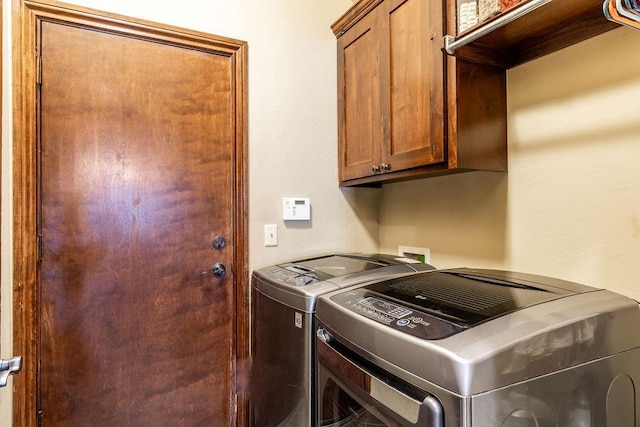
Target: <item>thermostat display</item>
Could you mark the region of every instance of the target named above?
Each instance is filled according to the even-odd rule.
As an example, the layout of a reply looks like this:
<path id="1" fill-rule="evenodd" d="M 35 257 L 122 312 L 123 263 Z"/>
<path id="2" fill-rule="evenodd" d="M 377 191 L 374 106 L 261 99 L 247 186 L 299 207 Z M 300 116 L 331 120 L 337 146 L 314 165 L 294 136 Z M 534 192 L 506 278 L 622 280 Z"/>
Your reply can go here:
<path id="1" fill-rule="evenodd" d="M 311 207 L 309 198 L 283 198 L 283 220 L 310 220 L 310 211 Z"/>

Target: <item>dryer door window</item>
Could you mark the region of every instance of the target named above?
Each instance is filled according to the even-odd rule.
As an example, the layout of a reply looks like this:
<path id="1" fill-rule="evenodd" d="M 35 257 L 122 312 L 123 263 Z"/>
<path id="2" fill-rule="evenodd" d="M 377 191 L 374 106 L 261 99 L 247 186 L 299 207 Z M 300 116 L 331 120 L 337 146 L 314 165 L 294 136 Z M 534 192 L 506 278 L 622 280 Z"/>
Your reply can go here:
<path id="1" fill-rule="evenodd" d="M 443 427 L 443 408 L 435 397 L 416 388 L 386 372 L 362 360 L 354 353 L 332 338 L 331 334 L 323 328 L 319 328 L 316 335 L 318 416 L 320 427 L 365 426 L 371 427 L 384 426 L 406 426 Z"/>
<path id="2" fill-rule="evenodd" d="M 367 426 L 372 427 L 399 426 L 401 425 L 386 417 L 373 405 L 368 403 L 358 397 L 343 384 L 338 384 L 335 378 L 327 377 L 327 370 L 321 370 L 321 376 L 324 377 L 321 381 L 324 385 L 320 393 L 321 399 L 319 411 L 320 423 L 320 427 L 330 427 Z"/>

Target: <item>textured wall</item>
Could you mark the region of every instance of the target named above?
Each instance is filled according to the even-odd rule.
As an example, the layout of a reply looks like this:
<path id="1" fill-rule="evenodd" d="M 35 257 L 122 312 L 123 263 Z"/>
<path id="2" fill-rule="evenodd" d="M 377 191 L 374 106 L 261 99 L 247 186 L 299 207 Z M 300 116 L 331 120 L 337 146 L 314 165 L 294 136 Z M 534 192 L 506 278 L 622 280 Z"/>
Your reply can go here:
<path id="1" fill-rule="evenodd" d="M 640 108 L 640 57 L 636 54 L 640 41 L 640 31 L 620 28 L 508 71 L 509 141 L 509 174 L 475 173 L 389 185 L 383 188 L 380 202 L 381 246 L 383 251 L 396 251 L 398 245 L 430 247 L 432 263 L 438 267 L 475 266 L 510 269 L 553 276 L 606 288 L 640 299 Z"/>

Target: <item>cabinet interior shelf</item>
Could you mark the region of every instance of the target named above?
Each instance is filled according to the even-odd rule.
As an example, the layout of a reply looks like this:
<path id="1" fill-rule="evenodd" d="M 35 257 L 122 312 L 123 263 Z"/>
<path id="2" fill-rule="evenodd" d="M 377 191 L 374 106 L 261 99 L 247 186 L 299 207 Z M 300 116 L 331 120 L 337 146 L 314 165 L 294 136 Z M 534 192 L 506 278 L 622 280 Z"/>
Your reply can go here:
<path id="1" fill-rule="evenodd" d="M 553 0 L 533 10 L 515 20 L 504 25 L 455 50 L 455 56 L 506 68 L 510 68 L 619 27 L 619 25 L 606 19 L 602 11 L 602 0 Z M 499 18 L 498 16 L 458 35 L 458 39 Z M 524 7 L 533 0 L 525 0 L 514 8 Z M 455 26 L 449 25 L 450 34 L 454 32 Z"/>

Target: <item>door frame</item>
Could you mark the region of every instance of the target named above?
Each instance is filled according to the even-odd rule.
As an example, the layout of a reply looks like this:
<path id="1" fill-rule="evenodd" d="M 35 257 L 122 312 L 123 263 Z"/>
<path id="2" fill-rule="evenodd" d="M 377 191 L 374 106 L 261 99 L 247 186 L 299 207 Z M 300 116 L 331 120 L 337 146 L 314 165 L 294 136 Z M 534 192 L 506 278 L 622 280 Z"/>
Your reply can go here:
<path id="1" fill-rule="evenodd" d="M 52 0 L 13 0 L 13 117 L 13 353 L 24 356 L 22 372 L 14 377 L 13 424 L 28 427 L 36 427 L 38 423 L 38 371 L 40 332 L 40 298 L 38 270 L 39 240 L 37 234 L 38 207 L 37 203 L 38 175 L 37 145 L 38 127 L 37 123 L 39 62 L 36 56 L 39 23 L 43 20 L 54 21 L 137 38 L 228 55 L 232 62 L 235 120 L 234 144 L 235 150 L 232 185 L 233 201 L 236 212 L 231 221 L 235 237 L 232 267 L 235 277 L 234 308 L 233 321 L 235 325 L 233 336 L 235 345 L 232 351 L 232 374 L 230 403 L 233 425 L 247 425 L 247 394 L 244 386 L 236 386 L 247 381 L 236 381 L 237 376 L 243 377 L 248 366 L 249 348 L 248 201 L 248 160 L 247 43 L 237 40 L 67 4 Z"/>

